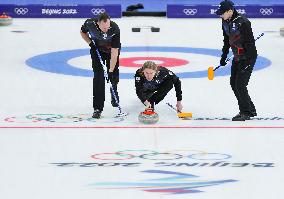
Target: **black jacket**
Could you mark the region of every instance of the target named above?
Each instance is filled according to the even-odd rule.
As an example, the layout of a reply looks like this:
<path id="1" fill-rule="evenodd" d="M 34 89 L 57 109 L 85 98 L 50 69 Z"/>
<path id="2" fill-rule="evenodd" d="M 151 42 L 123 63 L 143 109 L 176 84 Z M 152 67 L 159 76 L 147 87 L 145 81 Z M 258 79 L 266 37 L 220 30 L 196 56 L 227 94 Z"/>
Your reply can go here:
<path id="1" fill-rule="evenodd" d="M 89 33 L 91 39 L 94 40 L 100 51 L 107 53 L 111 53 L 111 48 L 119 48 L 119 50 L 121 46 L 120 39 L 120 30 L 118 26 L 115 22 L 111 21 L 110 22 L 110 27 L 108 31 L 106 33 L 102 32 L 97 24 L 98 19 L 94 18 L 90 18 L 92 19 L 87 19 L 83 25 L 82 24 L 81 31 L 84 33 Z"/>
<path id="2" fill-rule="evenodd" d="M 181 101 L 182 99 L 181 81 L 179 79 L 173 72 L 164 67 L 159 67 L 158 71 L 152 81 L 148 81 L 143 74 L 141 69 L 137 69 L 135 76 L 135 81 L 136 93 L 139 99 L 143 102 L 144 102 L 149 99 L 149 96 L 156 91 L 162 86 L 165 81 L 171 81 L 175 88 L 176 93 L 177 101 Z"/>
<path id="3" fill-rule="evenodd" d="M 230 46 L 231 47 L 234 55 L 234 60 L 237 61 L 245 60 L 249 62 L 251 61 L 249 60 L 255 60 L 257 56 L 257 52 L 255 44 L 255 40 L 253 34 L 250 21 L 245 17 L 241 15 L 235 10 L 234 9 L 233 17 L 229 20 L 222 20 L 222 25 L 224 40 L 223 39 L 224 44 L 222 50 L 223 54 L 222 55 L 223 58 L 226 58 L 229 51 Z"/>

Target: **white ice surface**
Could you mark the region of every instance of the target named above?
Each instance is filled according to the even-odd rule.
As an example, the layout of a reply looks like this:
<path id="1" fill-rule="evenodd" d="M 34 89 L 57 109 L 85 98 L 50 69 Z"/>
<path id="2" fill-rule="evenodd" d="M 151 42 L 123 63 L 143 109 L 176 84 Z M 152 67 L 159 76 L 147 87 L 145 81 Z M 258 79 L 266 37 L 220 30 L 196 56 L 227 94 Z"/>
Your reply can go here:
<path id="1" fill-rule="evenodd" d="M 66 198 L 73 199 L 82 198 L 86 199 L 97 198 L 157 199 L 192 198 L 197 199 L 220 198 L 230 198 L 277 199 L 283 197 L 283 152 L 284 84 L 283 53 L 284 39 L 278 32 L 268 33 L 257 43 L 258 54 L 273 61 L 271 66 L 253 73 L 249 85 L 250 94 L 256 106 L 259 118 L 270 118 L 279 117 L 283 120 L 255 120 L 243 122 L 212 120 L 181 120 L 163 103 L 157 105 L 156 109 L 160 116 L 160 121 L 152 127 L 165 127 L 169 126 L 174 128 L 128 128 L 132 127 L 148 127 L 138 123 L 137 116 L 144 108 L 135 95 L 133 79 L 121 79 L 119 87 L 122 108 L 131 114 L 121 122 L 112 119 L 117 110 L 111 107 L 108 92 L 102 119 L 71 122 L 79 118 L 90 118 L 92 111 L 92 78 L 55 74 L 30 68 L 24 63 L 28 58 L 47 53 L 68 50 L 89 48 L 80 37 L 79 31 L 84 19 L 16 19 L 11 26 L 0 27 L 0 94 L 0 198 L 10 199 L 21 198 L 37 199 Z M 221 49 L 222 45 L 221 23 L 219 19 L 177 19 L 135 17 L 129 18 L 115 19 L 121 29 L 122 46 L 167 46 Z M 230 118 L 238 112 L 237 103 L 229 84 L 229 76 L 223 76 L 210 81 L 205 78 L 182 79 L 184 110 L 193 113 L 194 118 Z M 202 193 L 173 195 L 165 193 L 156 193 L 146 192 L 139 189 L 99 189 L 93 183 L 106 182 L 142 182 L 150 179 L 168 177 L 164 175 L 142 173 L 141 170 L 159 170 L 189 173 L 201 177 L 197 181 L 220 180 L 233 179 L 238 181 L 201 188 Z M 213 153 L 228 154 L 233 157 L 221 161 L 233 163 L 251 163 L 248 167 L 192 167 L 182 166 L 154 167 L 155 163 L 161 162 L 136 157 L 130 160 L 93 160 L 90 155 L 101 153 L 115 153 L 124 149 L 138 156 L 152 150 L 164 153 L 183 154 L 183 159 L 162 162 L 208 162 L 203 160 L 194 160 L 186 158 L 191 153 Z M 167 56 L 190 60 L 189 66 L 173 68 L 174 72 L 205 70 L 210 66 L 217 66 L 219 61 L 218 57 L 194 55 L 167 54 L 143 52 L 145 53 L 122 53 L 121 57 L 142 56 Z M 284 19 L 251 19 L 252 25 L 255 35 L 264 31 L 278 31 L 284 24 Z M 140 164 L 136 167 L 110 166 L 89 168 L 77 166 L 59 167 L 50 163 L 65 163 L 107 163 L 111 162 L 126 163 L 132 162 Z M 132 33 L 130 28 L 137 25 L 158 26 L 162 29 L 160 33 L 152 33 L 145 30 L 140 33 Z M 86 69 L 90 61 L 87 55 L 70 60 L 69 64 Z M 33 116 L 45 118 L 59 115 L 65 118 L 43 121 L 27 119 Z M 273 163 L 275 167 L 259 168 L 251 166 L 252 163 Z M 172 90 L 165 100 L 175 104 L 175 94 Z M 112 158 L 130 157 L 129 155 L 113 154 Z M 131 72 L 134 70 L 121 67 L 122 72 Z M 13 30 L 27 31 L 24 33 L 14 33 Z M 57 127 L 52 129 L 42 127 Z M 187 179 L 189 183 L 195 180 Z"/>

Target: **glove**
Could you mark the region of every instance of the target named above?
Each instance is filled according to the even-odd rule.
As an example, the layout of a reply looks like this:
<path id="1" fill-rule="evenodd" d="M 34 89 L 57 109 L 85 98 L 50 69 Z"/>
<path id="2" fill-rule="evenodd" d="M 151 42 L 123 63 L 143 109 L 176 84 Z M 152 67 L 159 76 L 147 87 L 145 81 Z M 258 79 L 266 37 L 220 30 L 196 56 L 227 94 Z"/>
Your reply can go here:
<path id="1" fill-rule="evenodd" d="M 89 45 L 92 50 L 96 50 L 97 49 L 93 42 L 93 40 Z"/>
<path id="2" fill-rule="evenodd" d="M 222 56 L 220 60 L 220 66 L 225 66 L 227 64 L 226 59 L 226 57 Z"/>
<path id="3" fill-rule="evenodd" d="M 108 82 L 113 83 L 113 72 L 109 72 L 108 74 L 107 83 L 110 83 Z"/>

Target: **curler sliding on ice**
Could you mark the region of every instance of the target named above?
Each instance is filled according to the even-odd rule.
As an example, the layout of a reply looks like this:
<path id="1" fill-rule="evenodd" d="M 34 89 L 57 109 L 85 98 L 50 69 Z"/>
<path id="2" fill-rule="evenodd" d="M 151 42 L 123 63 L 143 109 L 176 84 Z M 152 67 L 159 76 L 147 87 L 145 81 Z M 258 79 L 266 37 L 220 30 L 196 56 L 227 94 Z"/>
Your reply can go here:
<path id="1" fill-rule="evenodd" d="M 182 105 L 182 95 L 181 82 L 178 76 L 168 69 L 164 67 L 156 65 L 156 63 L 152 61 L 146 61 L 141 68 L 136 71 L 135 78 L 135 83 L 136 93 L 139 100 L 143 103 L 145 107 L 145 111 L 139 114 L 138 118 L 141 123 L 147 124 L 156 123 L 159 119 L 158 115 L 155 111 L 156 106 L 160 103 L 173 88 L 175 89 L 176 98 L 177 102 L 176 106 L 178 111 L 182 111 L 183 106 Z"/>

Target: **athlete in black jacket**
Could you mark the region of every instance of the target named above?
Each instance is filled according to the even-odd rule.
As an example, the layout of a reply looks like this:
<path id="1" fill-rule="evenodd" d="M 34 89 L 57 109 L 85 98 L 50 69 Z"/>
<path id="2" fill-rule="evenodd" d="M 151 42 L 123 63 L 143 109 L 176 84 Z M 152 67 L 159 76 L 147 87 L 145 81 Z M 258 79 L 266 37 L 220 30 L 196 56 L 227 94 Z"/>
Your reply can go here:
<path id="1" fill-rule="evenodd" d="M 113 89 L 116 94 L 118 101 L 119 99 L 117 89 L 117 85 L 119 81 L 119 52 L 121 47 L 120 38 L 120 30 L 118 26 L 115 22 L 111 21 L 107 13 L 102 13 L 96 18 L 91 19 L 87 19 L 81 28 L 81 36 L 89 45 L 91 47 L 90 52 L 92 60 L 92 66 L 94 74 L 93 83 L 93 105 L 94 111 L 93 118 L 100 118 L 102 112 L 104 107 L 105 95 L 105 81 L 103 67 L 100 62 L 99 58 L 96 52 L 97 47 L 104 62 L 106 61 L 108 72 L 109 81 L 111 81 Z M 118 106 L 112 94 L 112 98 L 111 103 L 114 108 Z M 93 44 L 92 40 L 94 40 L 96 45 Z"/>
<path id="2" fill-rule="evenodd" d="M 182 101 L 182 97 L 181 82 L 177 76 L 171 71 L 166 68 L 156 65 L 153 61 L 148 61 L 143 64 L 142 68 L 137 70 L 135 76 L 135 81 L 136 93 L 138 97 L 141 101 L 146 107 L 146 109 L 150 108 L 154 109 L 154 105 L 157 104 L 164 99 L 164 98 L 173 87 L 175 87 L 177 102 L 176 106 L 178 111 L 181 111 L 183 107 L 181 101 Z"/>
<path id="3" fill-rule="evenodd" d="M 241 15 L 234 9 L 233 2 L 229 1 L 222 1 L 216 13 L 218 15 L 222 18 L 222 25 L 224 40 L 223 39 L 224 44 L 222 50 L 222 54 L 220 62 L 222 66 L 226 65 L 226 61 L 229 48 L 231 48 L 234 55 L 234 58 L 232 62 L 230 82 L 233 91 L 237 99 L 239 107 L 239 114 L 232 118 L 233 121 L 243 121 L 248 120 L 252 117 L 257 115 L 255 107 L 248 93 L 247 86 L 256 61 L 257 56 L 257 52 L 254 38 L 252 30 L 250 21 L 245 17 Z"/>

